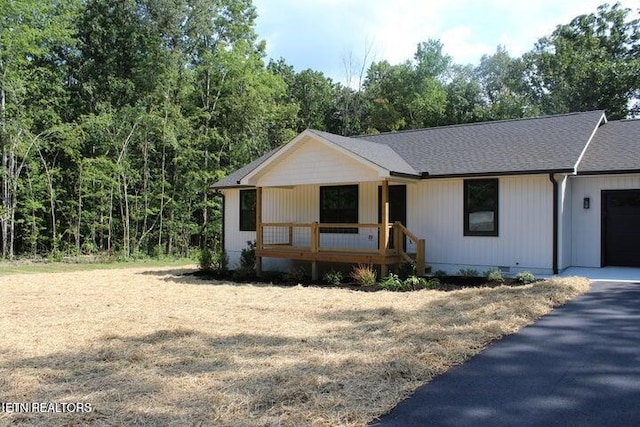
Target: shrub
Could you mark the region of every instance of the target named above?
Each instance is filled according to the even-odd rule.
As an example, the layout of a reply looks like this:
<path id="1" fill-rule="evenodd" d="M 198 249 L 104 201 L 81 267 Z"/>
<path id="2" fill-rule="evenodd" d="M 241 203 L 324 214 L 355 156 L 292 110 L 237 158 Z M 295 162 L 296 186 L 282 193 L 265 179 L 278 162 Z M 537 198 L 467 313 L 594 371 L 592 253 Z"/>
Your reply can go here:
<path id="1" fill-rule="evenodd" d="M 240 259 L 241 269 L 246 270 L 254 270 L 256 266 L 256 254 L 255 256 L 256 242 L 254 241 L 247 241 L 247 247 L 242 250 Z"/>
<path id="2" fill-rule="evenodd" d="M 212 253 L 208 248 L 204 248 L 200 253 L 199 259 L 199 263 L 200 269 L 205 271 L 209 271 L 213 270 L 213 257 Z"/>
<path id="3" fill-rule="evenodd" d="M 530 272 L 526 271 L 524 272 L 518 273 L 516 276 L 516 280 L 521 283 L 523 284 L 527 284 L 532 283 L 536 281 L 536 277 Z"/>
<path id="4" fill-rule="evenodd" d="M 460 269 L 457 274 L 458 276 L 469 277 L 479 277 L 479 274 L 477 270 L 475 269 L 470 268 L 468 269 Z"/>
<path id="5" fill-rule="evenodd" d="M 492 282 L 503 283 L 504 281 L 504 277 L 502 271 L 498 269 L 493 269 L 486 272 L 485 275 L 488 281 Z"/>
<path id="6" fill-rule="evenodd" d="M 323 277 L 323 281 L 329 285 L 338 286 L 340 285 L 343 278 L 342 272 L 331 270 L 329 272 L 325 273 Z"/>
<path id="7" fill-rule="evenodd" d="M 380 288 L 392 291 L 400 291 L 408 289 L 403 281 L 396 274 L 390 273 L 387 277 L 382 280 L 378 285 Z"/>
<path id="8" fill-rule="evenodd" d="M 372 265 L 363 264 L 359 264 L 354 266 L 351 273 L 350 272 L 350 277 L 354 279 L 357 284 L 361 286 L 371 286 L 375 284 L 377 275 Z"/>
<path id="9" fill-rule="evenodd" d="M 418 277 L 414 275 L 407 278 L 404 282 L 405 287 L 409 289 L 417 290 L 422 289 L 437 289 L 440 285 L 440 280 L 437 278 L 433 278 L 428 280 L 422 277 Z"/>

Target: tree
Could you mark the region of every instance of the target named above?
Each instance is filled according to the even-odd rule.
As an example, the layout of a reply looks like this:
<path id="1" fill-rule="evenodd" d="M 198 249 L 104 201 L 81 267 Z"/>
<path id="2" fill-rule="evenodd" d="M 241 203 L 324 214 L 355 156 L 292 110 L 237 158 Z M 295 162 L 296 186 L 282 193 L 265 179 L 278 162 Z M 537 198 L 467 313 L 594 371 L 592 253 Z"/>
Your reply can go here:
<path id="1" fill-rule="evenodd" d="M 598 7 L 597 13 L 578 16 L 568 24 L 558 26 L 552 34 L 539 40 L 534 50 L 525 55 L 526 76 L 530 85 L 533 98 L 540 106 L 542 112 L 547 114 L 603 109 L 612 120 L 640 113 L 640 21 L 636 19 L 628 20 L 630 10 L 622 8 L 618 3 L 612 6 L 606 4 Z"/>
<path id="2" fill-rule="evenodd" d="M 491 55 L 483 55 L 479 64 L 475 69 L 475 78 L 482 89 L 482 94 L 486 104 L 485 110 L 482 115 L 484 120 L 496 120 L 525 117 L 538 114 L 527 96 L 528 89 L 523 78 L 524 72 L 524 65 L 522 60 L 518 58 L 512 58 L 503 46 L 498 46 L 495 53 Z"/>

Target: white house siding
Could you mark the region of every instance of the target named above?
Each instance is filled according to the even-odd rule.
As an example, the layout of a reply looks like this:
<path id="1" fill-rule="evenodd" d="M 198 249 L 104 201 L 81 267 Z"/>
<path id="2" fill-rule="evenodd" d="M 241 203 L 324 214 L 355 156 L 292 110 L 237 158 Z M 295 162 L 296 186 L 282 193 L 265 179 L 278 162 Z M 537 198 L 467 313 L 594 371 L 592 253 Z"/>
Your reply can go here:
<path id="1" fill-rule="evenodd" d="M 559 248 L 558 246 L 559 255 L 558 266 L 561 271 L 572 265 L 572 182 L 573 182 L 566 174 L 560 177 L 556 176 L 558 182 L 559 200 Z"/>
<path id="2" fill-rule="evenodd" d="M 379 180 L 379 174 L 374 168 L 366 166 L 334 148 L 330 148 L 322 142 L 309 138 L 300 142 L 291 153 L 282 156 L 255 177 L 252 181 L 257 186 L 283 186 L 290 185 L 293 181 L 297 184 L 315 184 L 370 181 Z"/>
<path id="3" fill-rule="evenodd" d="M 481 272 L 498 267 L 509 267 L 511 272 L 527 270 L 538 274 L 552 272 L 552 186 L 547 175 L 499 177 L 499 237 L 463 236 L 463 179 L 437 179 L 420 181 L 417 185 L 408 186 L 407 227 L 426 241 L 426 261 L 433 269 L 454 272 L 461 268 L 474 268 Z"/>
<path id="4" fill-rule="evenodd" d="M 264 223 L 310 223 L 319 221 L 319 202 L 320 186 L 315 184 L 284 188 L 269 187 L 263 189 L 263 207 L 262 218 Z M 230 268 L 235 268 L 239 265 L 241 250 L 247 247 L 247 241 L 255 240 L 256 232 L 239 232 L 239 189 L 229 189 L 224 190 L 225 198 L 225 244 Z M 377 249 L 377 229 L 361 229 L 358 234 L 339 234 L 325 233 L 321 234 L 321 245 L 326 247 L 333 246 L 367 249 Z M 377 223 L 378 218 L 377 209 L 377 192 L 378 182 L 364 182 L 359 184 L 359 223 Z M 262 265 L 265 270 L 287 270 L 292 264 L 289 260 L 265 258 Z M 308 228 L 294 230 L 294 245 L 309 245 L 309 239 Z M 289 234 L 285 229 L 276 230 L 267 228 L 266 233 L 272 233 L 277 238 L 277 233 L 281 233 L 283 238 Z"/>
<path id="5" fill-rule="evenodd" d="M 225 197 L 224 208 L 224 215 L 225 219 L 224 236 L 226 251 L 229 262 L 229 268 L 233 269 L 239 266 L 241 250 L 247 247 L 247 241 L 253 241 L 256 237 L 256 233 L 251 231 L 239 231 L 239 189 L 227 189 L 222 191 Z"/>
<path id="6" fill-rule="evenodd" d="M 640 174 L 629 174 L 629 175 L 587 176 L 572 177 L 572 243 L 572 265 L 584 267 L 600 267 L 601 263 L 601 190 L 640 189 Z M 583 201 L 585 197 L 590 197 L 590 209 L 583 209 Z"/>

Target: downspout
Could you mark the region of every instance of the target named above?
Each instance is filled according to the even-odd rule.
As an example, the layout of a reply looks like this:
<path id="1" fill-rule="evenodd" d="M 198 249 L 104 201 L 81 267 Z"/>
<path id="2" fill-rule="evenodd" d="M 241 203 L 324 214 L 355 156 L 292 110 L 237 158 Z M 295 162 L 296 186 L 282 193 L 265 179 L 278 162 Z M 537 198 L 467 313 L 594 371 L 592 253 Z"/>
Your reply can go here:
<path id="1" fill-rule="evenodd" d="M 559 203 L 558 190 L 558 183 L 554 176 L 554 173 L 549 173 L 549 178 L 552 184 L 553 188 L 553 226 L 552 261 L 552 265 L 553 275 L 558 274 L 558 227 L 559 223 L 558 218 L 558 207 Z"/>

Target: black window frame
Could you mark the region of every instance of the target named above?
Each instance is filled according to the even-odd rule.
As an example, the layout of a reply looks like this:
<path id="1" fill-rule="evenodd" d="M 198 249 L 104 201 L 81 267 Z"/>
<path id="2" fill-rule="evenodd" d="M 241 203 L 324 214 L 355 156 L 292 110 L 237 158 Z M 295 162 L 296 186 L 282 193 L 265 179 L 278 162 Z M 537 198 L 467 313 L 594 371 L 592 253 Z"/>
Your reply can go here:
<path id="1" fill-rule="evenodd" d="M 336 223 L 357 224 L 359 219 L 359 184 L 343 185 L 320 186 L 320 194 L 319 213 L 320 223 Z M 339 191 L 344 197 L 347 192 L 354 192 L 355 198 L 355 207 L 338 209 L 332 209 L 332 212 L 324 206 L 328 191 Z M 358 227 L 348 228 L 339 228 L 321 227 L 319 232 L 327 233 L 358 234 Z M 343 197 L 338 200 L 348 200 Z"/>
<path id="2" fill-rule="evenodd" d="M 468 179 L 464 180 L 464 211 L 464 236 L 480 236 L 499 237 L 499 180 L 496 178 L 489 178 L 487 179 Z M 491 210 L 494 212 L 493 221 L 493 230 L 471 230 L 470 227 L 469 214 L 474 213 L 469 210 L 474 208 L 473 206 L 469 206 L 471 202 L 470 197 L 473 185 L 485 185 L 491 183 L 494 187 L 491 193 L 493 197 L 493 204 L 492 209 L 484 209 L 487 210 Z"/>
<path id="3" fill-rule="evenodd" d="M 248 189 L 244 190 L 240 190 L 239 201 L 239 231 L 256 231 L 256 213 L 257 193 L 256 189 Z M 248 208 L 246 207 L 247 203 L 243 200 L 247 197 L 251 197 L 252 194 L 253 200 L 253 206 Z"/>

